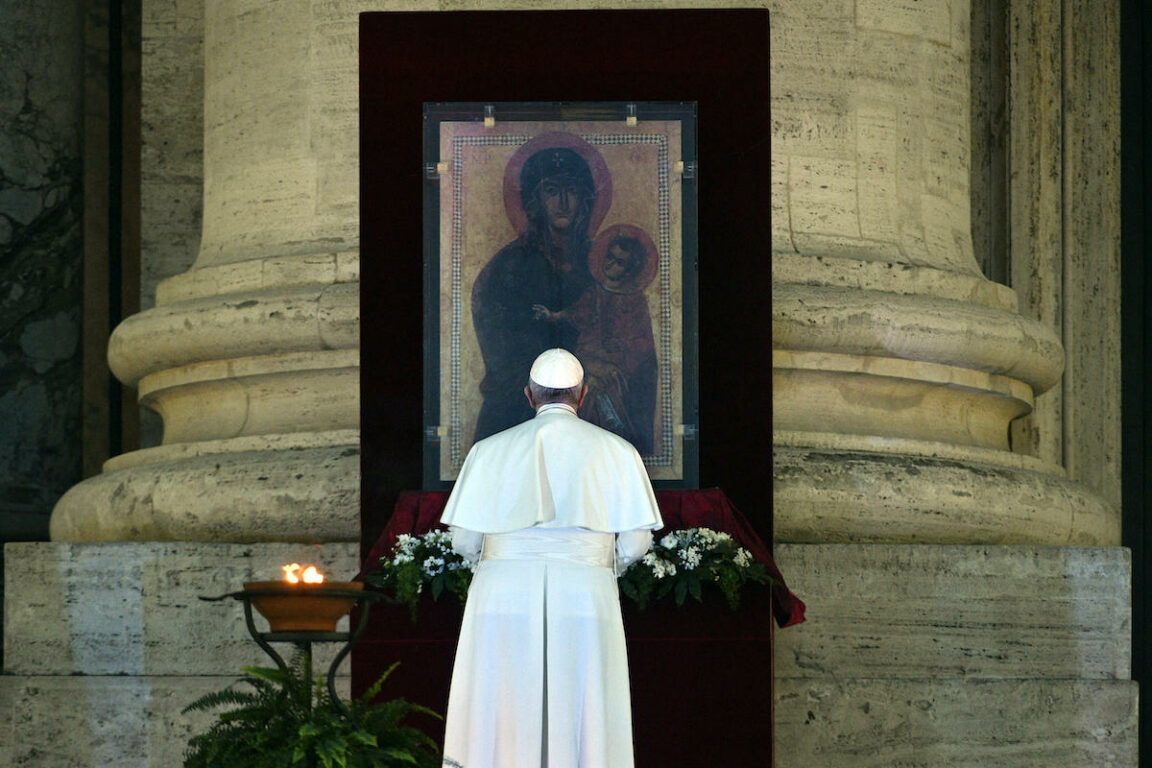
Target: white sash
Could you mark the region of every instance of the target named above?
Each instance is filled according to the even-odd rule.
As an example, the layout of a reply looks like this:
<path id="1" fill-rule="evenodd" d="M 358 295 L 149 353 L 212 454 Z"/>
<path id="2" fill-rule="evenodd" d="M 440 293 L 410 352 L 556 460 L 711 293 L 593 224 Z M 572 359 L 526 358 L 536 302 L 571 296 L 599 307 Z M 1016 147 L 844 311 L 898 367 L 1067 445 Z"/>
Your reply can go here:
<path id="1" fill-rule="evenodd" d="M 481 560 L 551 560 L 591 566 L 613 567 L 615 538 L 614 534 L 589 531 L 557 530 L 535 528 L 528 530 L 485 535 Z"/>

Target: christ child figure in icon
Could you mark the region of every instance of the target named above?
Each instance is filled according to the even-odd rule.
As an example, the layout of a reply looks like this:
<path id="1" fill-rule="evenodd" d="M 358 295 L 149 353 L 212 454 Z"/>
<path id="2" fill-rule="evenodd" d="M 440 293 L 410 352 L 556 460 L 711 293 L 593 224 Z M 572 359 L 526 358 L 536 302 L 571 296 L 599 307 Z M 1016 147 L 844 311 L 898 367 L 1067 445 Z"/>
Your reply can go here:
<path id="1" fill-rule="evenodd" d="M 627 225 L 615 225 L 598 237 L 589 254 L 589 267 L 595 282 L 573 303 L 558 312 L 539 304 L 532 306 L 537 319 L 572 326 L 578 333 L 575 355 L 582 361 L 589 393 L 579 414 L 584 418 L 629 440 L 641 454 L 653 454 L 657 369 L 652 325 L 644 289 L 655 276 L 658 258 L 655 246 L 643 229 Z"/>

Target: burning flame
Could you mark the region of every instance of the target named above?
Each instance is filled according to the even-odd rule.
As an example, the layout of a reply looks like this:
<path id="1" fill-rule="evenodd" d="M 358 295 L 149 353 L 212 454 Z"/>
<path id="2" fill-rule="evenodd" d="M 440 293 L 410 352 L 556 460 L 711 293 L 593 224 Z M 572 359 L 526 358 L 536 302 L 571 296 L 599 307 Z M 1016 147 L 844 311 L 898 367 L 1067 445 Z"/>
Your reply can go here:
<path id="1" fill-rule="evenodd" d="M 315 584 L 323 583 L 324 577 L 322 573 L 313 565 L 303 566 L 297 563 L 293 563 L 289 565 L 282 566 L 284 577 L 287 582 L 295 584 L 303 581 L 304 583 Z"/>

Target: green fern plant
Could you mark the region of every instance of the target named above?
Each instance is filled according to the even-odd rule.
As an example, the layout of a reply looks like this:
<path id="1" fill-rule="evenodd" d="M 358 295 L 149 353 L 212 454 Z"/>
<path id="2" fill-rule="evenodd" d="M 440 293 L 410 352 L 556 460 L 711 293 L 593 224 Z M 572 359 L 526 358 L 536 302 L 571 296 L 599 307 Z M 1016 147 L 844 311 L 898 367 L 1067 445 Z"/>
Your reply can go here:
<path id="1" fill-rule="evenodd" d="M 404 723 L 410 715 L 420 713 L 440 718 L 435 712 L 402 699 L 371 703 L 397 664 L 393 664 L 360 699 L 347 703 L 347 713 L 332 699 L 321 677 L 313 681 L 310 655 L 302 650 L 293 656 L 287 671 L 276 668 L 244 667 L 245 676 L 231 687 L 204 695 L 185 707 L 184 712 L 224 709 L 208 732 L 191 737 L 184 761 L 185 768 L 361 768 L 439 768 L 441 762 L 435 742 L 419 729 Z M 237 688 L 244 683 L 249 689 Z"/>

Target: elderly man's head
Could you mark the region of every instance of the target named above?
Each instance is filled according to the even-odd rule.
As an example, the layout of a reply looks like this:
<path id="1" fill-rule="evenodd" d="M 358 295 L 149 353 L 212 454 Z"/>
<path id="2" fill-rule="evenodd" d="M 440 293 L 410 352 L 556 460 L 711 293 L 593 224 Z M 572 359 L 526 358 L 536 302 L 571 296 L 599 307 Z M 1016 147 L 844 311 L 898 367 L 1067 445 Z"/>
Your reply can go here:
<path id="1" fill-rule="evenodd" d="M 532 408 L 551 403 L 563 403 L 578 409 L 587 390 L 583 383 L 583 367 L 575 356 L 563 349 L 557 348 L 547 350 L 539 355 L 533 363 L 525 393 Z"/>

